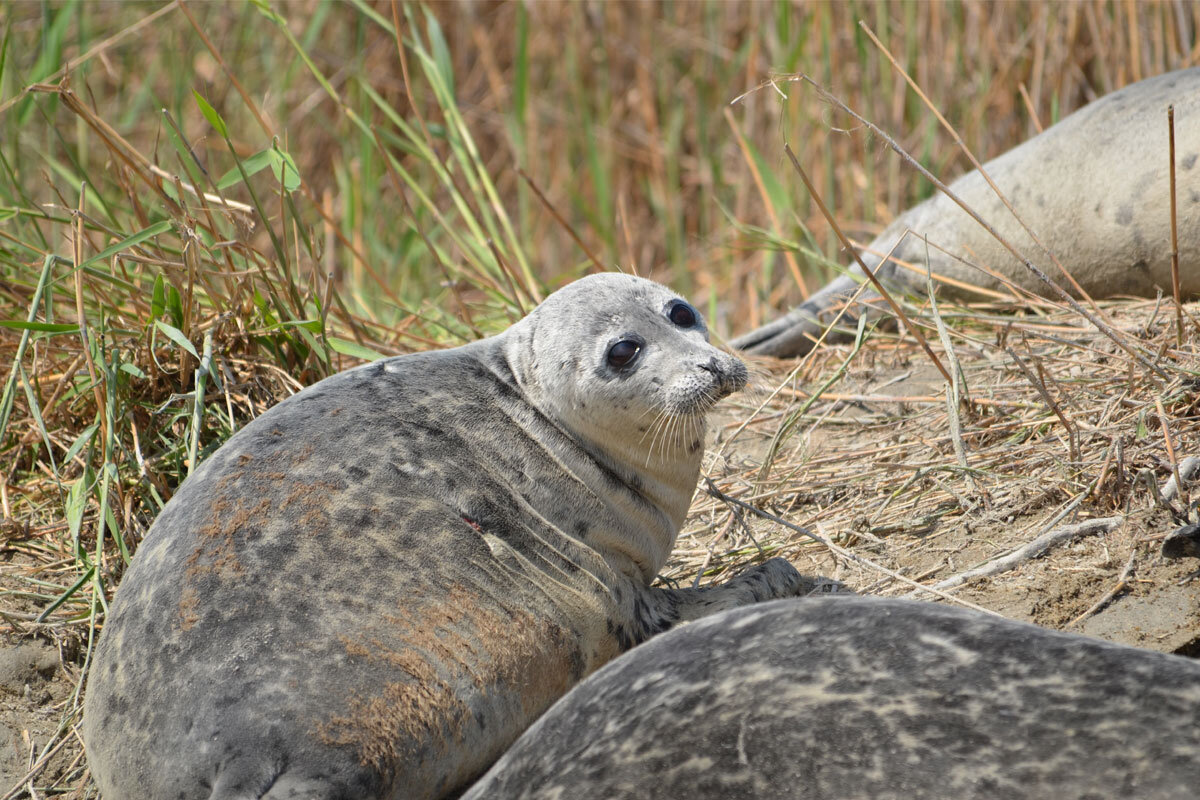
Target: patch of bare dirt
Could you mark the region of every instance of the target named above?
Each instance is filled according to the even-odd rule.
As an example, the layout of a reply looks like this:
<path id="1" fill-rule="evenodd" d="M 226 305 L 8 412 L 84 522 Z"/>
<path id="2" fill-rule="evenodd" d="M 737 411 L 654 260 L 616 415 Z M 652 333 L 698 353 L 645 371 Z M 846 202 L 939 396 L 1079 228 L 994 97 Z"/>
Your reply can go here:
<path id="1" fill-rule="evenodd" d="M 80 764 L 81 747 L 69 731 L 72 721 L 71 707 L 75 684 L 71 676 L 63 667 L 63 655 L 55 644 L 34 638 L 10 636 L 0 640 L 0 791 L 11 793 L 19 789 L 27 796 L 38 796 L 28 790 L 32 783 L 35 793 L 41 787 L 57 782 Z"/>
<path id="2" fill-rule="evenodd" d="M 86 655 L 86 626 L 82 624 L 41 623 L 36 618 L 46 605 L 44 595 L 54 589 L 41 559 L 31 556 L 24 540 L 0 540 L 0 622 L 8 629 L 0 634 L 0 800 L 61 795 L 80 798 L 95 795 L 88 785 L 82 746 L 76 731 L 79 715 L 78 687 Z"/>

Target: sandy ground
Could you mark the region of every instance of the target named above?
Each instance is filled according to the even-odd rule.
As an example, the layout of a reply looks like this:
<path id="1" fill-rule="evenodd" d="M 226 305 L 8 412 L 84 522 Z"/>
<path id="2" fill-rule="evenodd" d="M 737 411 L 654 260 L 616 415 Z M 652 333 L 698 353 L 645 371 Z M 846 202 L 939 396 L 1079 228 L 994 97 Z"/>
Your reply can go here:
<path id="1" fill-rule="evenodd" d="M 74 705 L 84 653 L 74 631 L 66 634 L 40 633 L 34 625 L 22 624 L 23 632 L 0 637 L 0 798 L 44 798 L 42 787 L 77 788 L 84 785 L 82 747 L 77 737 L 71 730 L 77 721 Z M 36 609 L 33 603 L 5 596 L 0 612 L 25 614 Z M 9 575 L 20 566 L 17 560 L 0 555 L 0 589 L 11 589 Z M 29 775 L 37 767 L 31 793 Z"/>

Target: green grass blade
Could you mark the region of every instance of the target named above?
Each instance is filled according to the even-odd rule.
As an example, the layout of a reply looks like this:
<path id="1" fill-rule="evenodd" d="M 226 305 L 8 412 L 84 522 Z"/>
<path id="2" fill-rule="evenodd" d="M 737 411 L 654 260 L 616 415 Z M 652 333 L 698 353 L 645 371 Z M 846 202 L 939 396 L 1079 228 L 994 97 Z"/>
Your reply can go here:
<path id="1" fill-rule="evenodd" d="M 6 320 L 0 320 L 0 327 L 37 332 L 44 332 L 53 334 L 62 333 L 76 333 L 80 330 L 78 325 L 55 323 L 29 322 Z"/>
<path id="2" fill-rule="evenodd" d="M 86 268 L 105 261 L 112 256 L 122 251 L 136 246 L 154 237 L 170 231 L 173 226 L 172 220 L 163 220 L 116 243 L 106 248 L 96 255 L 85 260 L 80 266 Z"/>
<path id="3" fill-rule="evenodd" d="M 3 392 L 0 396 L 0 442 L 4 439 L 15 397 L 16 383 L 19 369 L 32 332 L 27 329 L 22 333 Z M 48 285 L 55 256 L 47 255 L 44 260 L 38 283 L 34 292 L 26 322 L 33 323 L 36 317 L 36 313 Z"/>
<path id="4" fill-rule="evenodd" d="M 49 615 L 59 608 L 78 592 L 81 587 L 91 580 L 95 571 L 95 565 L 89 567 L 76 581 L 39 614 L 35 621 L 40 624 L 45 622 Z"/>
<path id="5" fill-rule="evenodd" d="M 228 129 L 224 120 L 208 102 L 198 91 L 193 90 L 192 93 L 196 103 L 202 114 L 216 132 L 224 138 L 228 138 Z"/>
<path id="6" fill-rule="evenodd" d="M 186 336 L 177 328 L 160 320 L 155 320 L 155 326 L 160 330 L 170 339 L 199 361 L 200 357 L 195 348 Z"/>
<path id="7" fill-rule="evenodd" d="M 387 357 L 372 349 L 338 337 L 328 336 L 326 338 L 331 349 L 341 354 L 368 361 L 376 361 Z"/>

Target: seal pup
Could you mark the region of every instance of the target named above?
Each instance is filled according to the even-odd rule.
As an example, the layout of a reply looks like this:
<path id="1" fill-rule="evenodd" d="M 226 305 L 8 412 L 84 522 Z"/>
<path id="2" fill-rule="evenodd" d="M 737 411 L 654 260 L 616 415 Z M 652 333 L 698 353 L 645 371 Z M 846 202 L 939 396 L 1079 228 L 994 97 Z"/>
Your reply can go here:
<path id="1" fill-rule="evenodd" d="M 1024 143 L 983 165 L 1018 213 L 1090 296 L 1103 297 L 1119 295 L 1154 296 L 1158 290 L 1171 294 L 1170 169 L 1166 108 L 1175 105 L 1177 215 L 1181 290 L 1188 297 L 1200 292 L 1200 73 L 1200 67 L 1160 75 L 1130 85 L 1090 103 Z M 1005 290 L 1005 282 L 972 265 L 983 265 L 1021 288 L 1044 295 L 1048 288 L 948 196 L 940 193 L 899 215 L 860 255 L 888 288 L 920 295 L 926 293 L 926 246 L 922 236 L 929 238 L 928 265 L 934 273 L 985 289 Z M 731 346 L 750 353 L 786 357 L 805 353 L 864 277 L 857 263 L 780 319 L 735 339 Z M 950 184 L 950 189 L 1053 280 L 1069 291 L 1069 282 L 1016 221 L 978 171 L 972 171 Z M 919 267 L 918 273 L 881 260 L 895 247 L 894 258 Z M 969 298 L 971 293 L 943 283 L 939 292 Z M 869 289 L 862 294 L 863 302 L 879 296 Z"/>
<path id="2" fill-rule="evenodd" d="M 743 363 L 710 345 L 701 314 L 664 286 L 625 274 L 583 278 L 552 295 L 527 317 L 496 337 L 453 349 L 381 360 L 325 379 L 277 405 L 234 435 L 181 486 L 146 536 L 113 600 L 90 672 L 83 726 L 91 771 L 106 800 L 220 798 L 431 798 L 445 796 L 481 773 L 525 727 L 577 681 L 621 652 L 675 623 L 745 603 L 795 594 L 809 586 L 785 560 L 770 560 L 715 588 L 674 590 L 648 588 L 672 548 L 699 476 L 705 411 L 747 381 Z"/>
<path id="3" fill-rule="evenodd" d="M 659 800 L 725 800 L 729 798 L 904 800 L 911 798 L 967 800 L 1136 797 L 1151 800 L 1194 797 L 1200 784 L 1200 662 L 1050 630 L 943 605 L 859 596 L 783 600 L 726 612 L 664 634 L 614 660 L 575 688 L 538 720 L 462 800 L 621 800 L 651 796 Z"/>

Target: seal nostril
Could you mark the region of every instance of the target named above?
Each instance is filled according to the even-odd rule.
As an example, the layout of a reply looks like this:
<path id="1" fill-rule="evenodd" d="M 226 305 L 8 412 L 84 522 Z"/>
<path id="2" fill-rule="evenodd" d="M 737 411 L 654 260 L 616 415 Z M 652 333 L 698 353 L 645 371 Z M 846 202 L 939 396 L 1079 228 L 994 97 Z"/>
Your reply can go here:
<path id="1" fill-rule="evenodd" d="M 711 374 L 715 388 L 721 397 L 740 389 L 745 383 L 745 377 L 737 368 L 731 369 L 715 357 L 696 365 L 702 370 Z"/>

